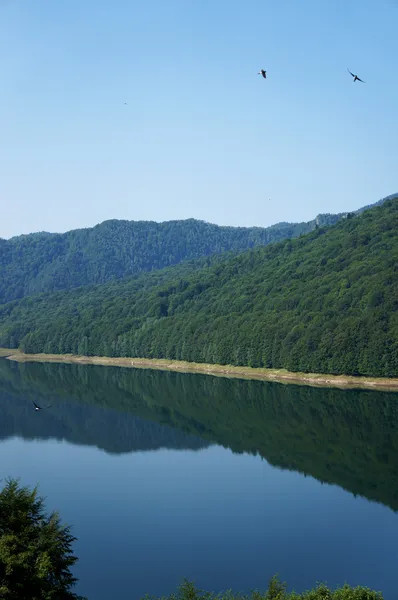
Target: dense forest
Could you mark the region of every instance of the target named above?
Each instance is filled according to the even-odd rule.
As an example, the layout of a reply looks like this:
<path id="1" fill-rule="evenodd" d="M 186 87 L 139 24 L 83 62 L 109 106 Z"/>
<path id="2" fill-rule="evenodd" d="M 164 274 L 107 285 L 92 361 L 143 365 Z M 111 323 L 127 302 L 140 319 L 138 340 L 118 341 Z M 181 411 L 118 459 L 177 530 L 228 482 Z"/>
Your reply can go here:
<path id="1" fill-rule="evenodd" d="M 305 236 L 257 248 L 201 268 L 189 269 L 181 265 L 167 270 L 167 275 L 143 275 L 120 281 L 22 299 L 0 306 L 0 345 L 20 348 L 27 352 L 68 353 L 74 354 L 163 358 L 200 362 L 289 369 L 293 371 L 376 376 L 398 376 L 398 198 L 351 218 L 347 218 L 328 228 L 319 227 Z"/>
<path id="2" fill-rule="evenodd" d="M 41 413 L 44 431 L 56 437 L 62 432 L 66 440 L 121 451 L 130 443 L 132 449 L 142 446 L 145 439 L 153 448 L 167 437 L 158 424 L 170 429 L 167 438 L 173 447 L 179 445 L 193 449 L 200 449 L 199 436 L 203 441 L 203 446 L 214 443 L 230 448 L 233 452 L 259 455 L 273 465 L 313 476 L 323 482 L 335 484 L 349 491 L 398 510 L 398 406 L 394 394 L 369 391 L 322 389 L 256 381 L 230 380 L 222 378 L 148 370 L 134 370 L 111 367 L 27 363 L 19 364 L 3 359 L 0 364 L 3 431 L 9 435 L 40 436 L 40 426 L 32 413 L 31 399 L 37 399 L 42 405 L 53 404 L 51 411 Z M 103 429 L 102 420 L 105 414 L 112 415 L 107 432 Z M 137 437 L 137 441 L 129 439 L 129 433 Z"/>
<path id="3" fill-rule="evenodd" d="M 287 238 L 294 238 L 311 231 L 318 226 L 327 226 L 335 223 L 348 213 L 335 214 L 321 214 L 311 221 L 300 223 L 280 223 L 266 228 L 254 227 L 224 227 L 192 219 L 159 223 L 155 222 L 112 220 L 106 221 L 92 228 L 73 230 L 63 234 L 39 233 L 17 236 L 8 240 L 0 239 L 0 303 L 43 292 L 74 288 L 79 286 L 100 283 L 177 264 L 181 262 L 231 251 L 237 253 L 256 246 L 262 246 Z M 382 198 L 377 204 L 384 202 Z"/>

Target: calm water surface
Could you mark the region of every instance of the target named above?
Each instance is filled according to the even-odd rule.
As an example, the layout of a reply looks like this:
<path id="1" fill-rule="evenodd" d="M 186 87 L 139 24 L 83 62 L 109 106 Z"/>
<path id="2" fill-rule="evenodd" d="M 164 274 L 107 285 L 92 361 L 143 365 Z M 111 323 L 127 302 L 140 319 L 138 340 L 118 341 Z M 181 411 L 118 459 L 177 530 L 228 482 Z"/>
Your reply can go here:
<path id="1" fill-rule="evenodd" d="M 75 548 L 80 560 L 75 570 L 80 582 L 76 590 L 92 600 L 136 599 L 146 594 L 172 593 L 184 577 L 195 580 L 200 587 L 216 591 L 231 588 L 241 592 L 264 587 L 275 572 L 298 592 L 324 580 L 332 586 L 345 583 L 366 585 L 381 590 L 387 600 L 397 599 L 398 525 L 398 394 L 332 390 L 151 371 L 71 365 L 16 364 L 0 359 L 0 477 L 19 476 L 23 484 L 38 484 L 49 509 L 57 509 L 78 538 Z M 31 400 L 54 405 L 46 412 L 34 413 Z"/>

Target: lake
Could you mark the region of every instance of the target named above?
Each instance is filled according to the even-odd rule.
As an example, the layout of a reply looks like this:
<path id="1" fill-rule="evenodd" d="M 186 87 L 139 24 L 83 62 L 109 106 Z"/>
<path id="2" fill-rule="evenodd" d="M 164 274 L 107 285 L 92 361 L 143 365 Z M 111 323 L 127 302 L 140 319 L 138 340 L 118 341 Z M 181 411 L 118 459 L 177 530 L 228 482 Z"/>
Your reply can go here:
<path id="1" fill-rule="evenodd" d="M 60 364 L 19 364 L 0 358 L 0 477 L 19 477 L 26 486 L 38 484 L 49 510 L 58 509 L 64 522 L 72 524 L 78 562 L 74 571 L 80 582 L 75 590 L 93 600 L 136 600 L 146 594 L 170 594 L 184 578 L 193 580 L 202 588 L 218 592 L 232 587 L 235 591 L 264 590 L 270 577 L 277 572 L 290 588 L 300 592 L 323 580 L 331 586 L 345 584 L 368 586 L 382 591 L 387 600 L 397 599 L 398 516 L 398 394 L 368 391 L 348 391 L 147 370 Z M 52 407 L 36 414 L 32 400 Z"/>

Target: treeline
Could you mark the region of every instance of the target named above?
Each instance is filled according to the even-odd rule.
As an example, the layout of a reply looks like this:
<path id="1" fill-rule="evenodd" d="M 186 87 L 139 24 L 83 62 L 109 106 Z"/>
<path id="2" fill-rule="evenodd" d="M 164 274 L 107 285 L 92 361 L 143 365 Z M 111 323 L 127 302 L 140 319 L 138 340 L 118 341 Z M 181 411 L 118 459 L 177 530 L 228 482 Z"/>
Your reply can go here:
<path id="1" fill-rule="evenodd" d="M 122 281 L 24 299 L 0 307 L 0 345 L 20 348 L 26 352 L 162 358 L 199 362 L 288 369 L 293 371 L 393 377 L 398 375 L 398 200 L 391 200 L 354 218 L 347 219 L 328 229 L 319 228 L 303 237 L 252 250 L 210 266 L 186 271 L 182 278 L 171 268 L 160 284 L 154 274 L 149 282 L 144 276 Z"/>
<path id="2" fill-rule="evenodd" d="M 255 590 L 248 594 L 243 594 L 239 593 L 235 594 L 231 591 L 219 594 L 204 591 L 200 589 L 193 583 L 186 580 L 179 588 L 176 595 L 175 593 L 158 600 L 383 600 L 383 594 L 361 586 L 354 587 L 347 585 L 334 590 L 323 584 L 318 584 L 314 589 L 306 591 L 302 593 L 288 592 L 286 584 L 281 582 L 275 575 L 271 580 L 266 591 L 262 592 Z M 157 600 L 148 596 L 144 600 Z"/>
<path id="3" fill-rule="evenodd" d="M 256 246 L 262 246 L 287 238 L 297 237 L 312 230 L 318 225 L 328 225 L 336 222 L 343 215 L 319 215 L 316 220 L 305 223 L 280 223 L 267 228 L 224 227 L 192 219 L 159 223 L 153 222 L 112 220 L 104 222 L 92 228 L 75 230 L 62 234 L 39 233 L 15 237 L 8 240 L 0 240 L 0 303 L 44 292 L 74 288 L 79 286 L 100 283 L 162 268 L 182 262 L 231 251 L 237 253 Z"/>
<path id="4" fill-rule="evenodd" d="M 195 375 L 150 370 L 62 364 L 15 363 L 0 359 L 0 392 L 4 408 L 3 419 L 23 435 L 22 425 L 31 413 L 31 399 L 39 399 L 43 405 L 54 404 L 54 409 L 40 414 L 57 436 L 57 422 L 69 424 L 64 406 L 71 407 L 71 417 L 80 415 L 84 424 L 65 430 L 65 439 L 73 441 L 74 430 L 80 432 L 79 443 L 103 445 L 102 428 L 95 427 L 95 422 L 101 422 L 104 408 L 111 414 L 106 447 L 118 449 L 119 439 L 126 440 L 124 426 L 128 429 L 131 415 L 172 428 L 176 433 L 170 438 L 193 447 L 197 438 L 229 448 L 234 452 L 259 455 L 275 466 L 304 473 L 326 483 L 336 484 L 352 493 L 380 502 L 398 511 L 398 406 L 395 394 L 369 391 L 325 389 Z M 182 432 L 188 434 L 184 441 Z M 155 424 L 151 430 L 156 434 Z M 118 411 L 120 418 L 113 416 Z"/>

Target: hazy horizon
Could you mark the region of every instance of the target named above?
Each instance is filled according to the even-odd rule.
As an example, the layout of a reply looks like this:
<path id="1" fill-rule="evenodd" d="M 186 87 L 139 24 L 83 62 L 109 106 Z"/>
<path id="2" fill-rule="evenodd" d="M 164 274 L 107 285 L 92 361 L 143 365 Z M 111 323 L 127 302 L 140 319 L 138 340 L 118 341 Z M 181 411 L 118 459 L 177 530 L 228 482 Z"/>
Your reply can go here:
<path id="1" fill-rule="evenodd" d="M 237 0 L 169 1 L 92 0 L 63 2 L 15 0 L 0 3 L 0 69 L 2 81 L 0 108 L 3 117 L 0 140 L 2 217 L 0 235 L 2 239 L 40 231 L 61 232 L 90 227 L 110 219 L 159 222 L 193 218 L 221 225 L 266 227 L 281 222 L 308 222 L 318 214 L 353 211 L 397 191 L 398 138 L 395 32 L 398 15 L 398 3 L 336 0 L 332 5 L 322 5 L 315 0 L 249 1 L 244 5 Z M 347 69 L 359 75 L 366 83 L 354 82 Z M 267 80 L 257 74 L 262 67 L 267 70 Z"/>
<path id="2" fill-rule="evenodd" d="M 222 223 L 216 223 L 202 219 L 196 219 L 193 217 L 188 217 L 184 219 L 166 219 L 161 221 L 157 221 L 153 219 L 142 219 L 138 220 L 132 219 L 108 219 L 92 225 L 70 229 L 63 231 L 49 231 L 41 230 L 18 234 L 15 234 L 6 238 L 0 237 L 0 239 L 11 239 L 15 237 L 25 236 L 35 234 L 47 234 L 51 235 L 64 234 L 73 231 L 84 229 L 89 229 L 102 224 L 108 221 L 116 220 L 118 221 L 137 222 L 148 222 L 160 224 L 169 222 L 194 220 L 222 227 L 242 227 L 246 228 L 255 227 L 265 228 L 274 226 L 284 222 L 291 223 L 296 223 L 296 222 L 287 220 L 269 224 L 264 226 L 256 225 L 226 225 Z M 383 199 L 396 196 L 398 196 L 398 194 L 390 194 L 371 203 L 374 204 Z M 319 213 L 306 221 L 302 220 L 297 222 L 306 222 L 315 219 L 320 214 L 329 214 L 327 213 Z M 340 212 L 354 212 L 359 208 L 363 208 L 364 204 L 354 209 Z M 337 214 L 335 213 L 329 213 L 330 214 Z"/>

